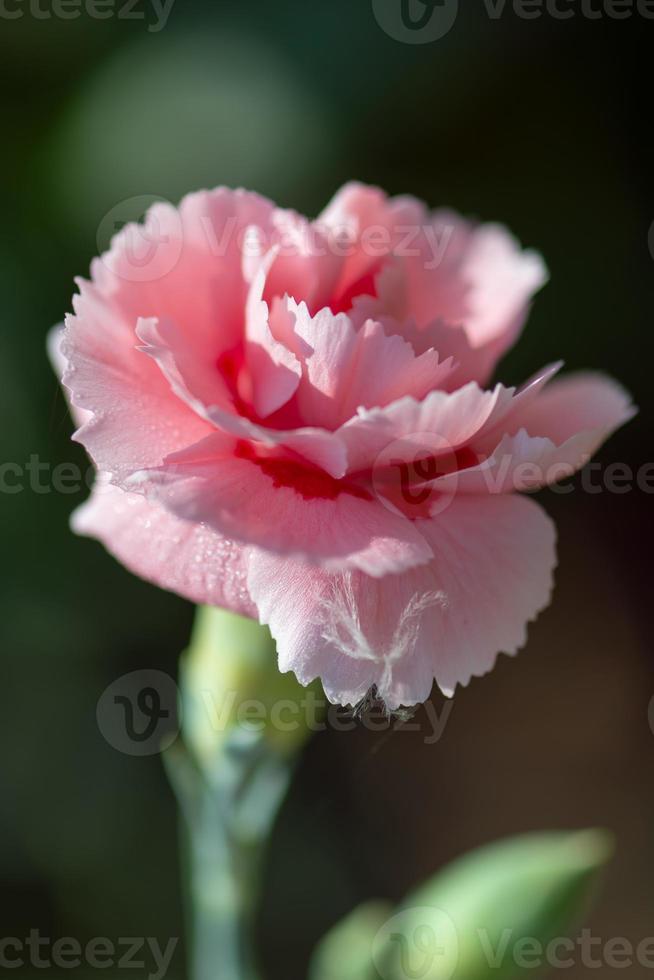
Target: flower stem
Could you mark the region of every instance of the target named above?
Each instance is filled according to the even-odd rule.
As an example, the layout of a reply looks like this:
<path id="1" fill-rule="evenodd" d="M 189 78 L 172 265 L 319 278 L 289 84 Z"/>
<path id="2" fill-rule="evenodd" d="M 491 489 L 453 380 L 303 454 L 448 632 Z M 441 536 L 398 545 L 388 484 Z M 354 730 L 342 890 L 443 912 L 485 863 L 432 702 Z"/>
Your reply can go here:
<path id="1" fill-rule="evenodd" d="M 185 844 L 189 881 L 192 978 L 196 980 L 259 980 L 254 940 L 254 923 L 267 840 L 291 776 L 292 766 L 267 748 L 244 737 L 235 739 L 215 780 L 208 780 L 195 768 L 185 749 L 179 746 L 167 752 L 167 767 L 185 818 Z"/>
<path id="2" fill-rule="evenodd" d="M 200 609 L 191 645 L 182 662 L 181 679 L 184 744 L 177 742 L 163 755 L 184 819 L 184 844 L 188 880 L 187 891 L 192 980 L 261 980 L 255 950 L 254 927 L 266 846 L 277 813 L 288 787 L 300 747 L 310 733 L 301 725 L 291 732 L 274 728 L 271 708 L 278 699 L 302 701 L 306 693 L 293 678 L 277 672 L 274 644 L 266 628 L 223 611 Z M 257 702 L 268 719 L 262 724 L 248 725 L 240 721 L 238 705 Z"/>

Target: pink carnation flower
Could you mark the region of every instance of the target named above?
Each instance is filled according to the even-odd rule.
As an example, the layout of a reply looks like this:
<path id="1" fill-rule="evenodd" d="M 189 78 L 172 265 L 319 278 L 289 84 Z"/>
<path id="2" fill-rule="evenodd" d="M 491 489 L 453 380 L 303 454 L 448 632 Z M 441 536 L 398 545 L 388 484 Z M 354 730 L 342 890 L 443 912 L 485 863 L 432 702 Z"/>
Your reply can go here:
<path id="1" fill-rule="evenodd" d="M 98 538 L 132 572 L 199 603 L 223 606 L 268 624 L 278 646 L 280 670 L 293 670 L 303 685 L 319 676 L 331 701 L 356 704 L 373 686 L 390 710 L 428 698 L 434 679 L 445 694 L 491 669 L 498 652 L 515 653 L 526 641 L 526 625 L 549 603 L 555 559 L 555 527 L 537 503 L 518 493 L 566 476 L 584 463 L 606 437 L 634 414 L 628 396 L 615 382 L 592 373 L 551 380 L 559 365 L 548 368 L 519 389 L 485 386 L 500 356 L 518 338 L 532 296 L 547 279 L 543 262 L 497 225 L 474 225 L 447 211 L 432 213 L 412 197 L 389 198 L 377 189 L 349 183 L 313 223 L 252 193 L 222 189 L 188 195 L 178 208 L 155 204 L 142 226 L 123 228 L 80 286 L 57 351 L 79 427 L 74 437 L 87 448 L 100 474 L 91 498 L 72 516 L 75 531 Z"/>

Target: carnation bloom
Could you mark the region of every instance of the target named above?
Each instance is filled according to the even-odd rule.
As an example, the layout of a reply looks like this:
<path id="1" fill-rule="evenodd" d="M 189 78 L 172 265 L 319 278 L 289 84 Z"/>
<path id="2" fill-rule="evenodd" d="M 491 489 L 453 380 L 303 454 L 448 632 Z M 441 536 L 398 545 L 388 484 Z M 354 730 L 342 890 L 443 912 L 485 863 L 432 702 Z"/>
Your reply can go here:
<path id="1" fill-rule="evenodd" d="M 497 225 L 474 225 L 447 211 L 430 212 L 412 197 L 389 198 L 377 189 L 348 183 L 314 223 L 253 193 L 223 189 L 189 194 L 177 208 L 157 203 L 140 226 L 126 226 L 91 268 L 91 281 L 79 280 L 74 310 L 54 342 L 79 428 L 75 435 L 99 468 L 92 497 L 72 516 L 75 531 L 97 538 L 134 573 L 197 602 L 225 607 L 268 624 L 276 641 L 281 671 L 293 670 L 303 685 L 319 676 L 331 701 L 356 704 L 373 686 L 390 710 L 428 698 L 434 679 L 446 694 L 491 668 L 499 651 L 514 654 L 526 641 L 526 626 L 549 602 L 555 558 L 555 527 L 537 503 L 519 493 L 570 475 L 633 411 L 628 396 L 615 382 L 592 372 L 551 380 L 560 365 L 549 366 L 521 388 L 485 387 L 501 354 L 518 338 L 533 294 L 547 279 L 543 262 Z"/>

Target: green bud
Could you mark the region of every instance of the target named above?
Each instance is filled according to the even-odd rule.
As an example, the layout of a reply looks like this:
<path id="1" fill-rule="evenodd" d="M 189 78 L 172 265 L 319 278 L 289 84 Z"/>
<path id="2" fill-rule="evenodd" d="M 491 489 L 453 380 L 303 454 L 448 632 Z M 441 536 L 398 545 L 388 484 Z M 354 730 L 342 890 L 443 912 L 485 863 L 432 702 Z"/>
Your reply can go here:
<path id="1" fill-rule="evenodd" d="M 198 607 L 190 645 L 182 658 L 180 670 L 182 693 L 185 743 L 200 765 L 210 768 L 226 743 L 240 732 L 252 739 L 264 739 L 279 752 L 292 754 L 307 740 L 319 720 L 322 702 L 315 687 L 303 688 L 292 673 L 281 674 L 278 668 L 275 643 L 268 629 L 255 621 L 215 607 Z"/>

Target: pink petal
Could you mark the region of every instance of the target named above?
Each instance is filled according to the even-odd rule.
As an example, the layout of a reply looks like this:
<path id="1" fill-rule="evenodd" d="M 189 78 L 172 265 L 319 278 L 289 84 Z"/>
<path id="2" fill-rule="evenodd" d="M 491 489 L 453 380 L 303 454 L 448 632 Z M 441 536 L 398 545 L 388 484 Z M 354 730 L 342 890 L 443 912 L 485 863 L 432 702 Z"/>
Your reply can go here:
<path id="1" fill-rule="evenodd" d="M 373 577 L 406 568 L 429 559 L 431 551 L 415 525 L 400 515 L 392 514 L 367 491 L 352 483 L 334 480 L 325 473 L 282 458 L 268 457 L 256 462 L 248 450 L 244 454 L 228 436 L 217 433 L 189 449 L 169 457 L 163 468 L 138 474 L 138 485 L 179 517 L 189 521 L 205 523 L 222 535 L 296 558 L 303 558 L 332 569 L 361 568 Z"/>
<path id="2" fill-rule="evenodd" d="M 462 280 L 471 285 L 466 301 L 469 312 L 463 321 L 470 341 L 475 348 L 492 342 L 499 357 L 515 340 L 524 320 L 531 297 L 547 281 L 547 272 L 541 257 L 533 251 L 522 251 L 515 238 L 502 226 L 495 224 L 485 224 L 472 231 L 460 271 Z"/>
<path id="3" fill-rule="evenodd" d="M 526 490 L 534 490 L 569 477 L 586 463 L 603 442 L 619 427 L 632 418 L 636 411 L 628 394 L 615 382 L 599 374 L 573 374 L 543 387 L 557 365 L 533 379 L 515 395 L 508 410 L 488 429 L 482 430 L 481 438 L 472 442 L 473 449 L 487 456 L 479 464 L 435 480 L 431 485 L 436 500 L 438 494 L 469 493 L 503 493 Z M 508 433 L 495 446 L 498 430 Z"/>
<path id="4" fill-rule="evenodd" d="M 72 517 L 72 526 L 75 533 L 96 538 L 133 573 L 163 588 L 181 595 L 193 602 L 224 607 L 244 615 L 256 618 L 257 614 L 246 587 L 246 558 L 244 550 L 238 545 L 222 537 L 207 526 L 189 523 L 174 516 L 162 506 L 147 500 L 141 494 L 125 492 L 99 478 L 88 501 L 76 510 Z"/>
<path id="5" fill-rule="evenodd" d="M 266 266 L 262 265 L 250 289 L 246 306 L 246 357 L 252 379 L 253 403 L 256 414 L 261 418 L 267 417 L 283 406 L 297 390 L 301 374 L 301 366 L 295 355 L 273 336 L 269 322 L 268 304 L 262 299 L 266 278 Z"/>
<path id="6" fill-rule="evenodd" d="M 128 225 L 112 240 L 110 251 L 92 264 L 93 279 L 106 302 L 110 301 L 132 329 L 139 317 L 157 317 L 172 320 L 189 341 L 211 361 L 223 351 L 231 349 L 242 338 L 244 309 L 249 285 L 243 273 L 244 236 L 249 226 L 256 225 L 271 234 L 274 205 L 255 193 L 218 188 L 187 195 L 177 210 L 167 205 L 157 205 L 148 212 L 144 226 Z"/>
<path id="7" fill-rule="evenodd" d="M 475 465 L 436 479 L 430 483 L 414 489 L 416 495 L 420 491 L 424 494 L 429 486 L 431 506 L 438 510 L 455 494 L 500 494 L 534 490 L 567 477 L 587 461 L 588 456 L 583 453 L 583 437 L 574 437 L 559 448 L 547 438 L 529 436 L 524 429 L 512 436 L 506 435 L 488 456 Z"/>
<path id="8" fill-rule="evenodd" d="M 116 481 L 122 481 L 135 470 L 160 464 L 168 453 L 208 434 L 212 427 L 179 399 L 172 397 L 169 384 L 155 364 L 136 349 L 134 332 L 129 340 L 119 335 L 126 329 L 85 287 L 76 304 L 77 315 L 68 317 L 60 349 L 67 364 L 62 381 L 70 393 L 70 399 L 76 410 L 84 412 L 85 420 L 73 437 L 83 444 L 99 469 L 111 473 Z"/>
<path id="9" fill-rule="evenodd" d="M 546 282 L 547 272 L 539 255 L 534 252 L 521 250 L 516 240 L 501 225 L 489 224 L 475 226 L 450 211 L 438 211 L 418 232 L 411 247 L 416 255 L 397 256 L 399 271 L 384 270 L 378 280 L 378 306 L 384 311 L 403 321 L 410 317 L 415 320 L 423 343 L 412 334 L 410 338 L 417 351 L 434 346 L 442 357 L 453 356 L 461 363 L 457 383 L 471 380 L 486 382 L 497 361 L 518 336 L 527 314 L 531 297 Z M 463 329 L 465 337 L 457 336 L 457 329 Z"/>
<path id="10" fill-rule="evenodd" d="M 381 409 L 364 410 L 337 431 L 347 445 L 349 472 L 354 472 L 377 465 L 382 454 L 388 451 L 394 442 L 401 441 L 405 445 L 414 441 L 420 448 L 432 441 L 437 452 L 448 452 L 469 443 L 494 413 L 512 398 L 513 390 L 499 385 L 492 391 L 482 391 L 474 381 L 454 392 L 432 391 L 421 402 L 406 396 Z"/>
<path id="11" fill-rule="evenodd" d="M 62 379 L 68 366 L 68 362 L 62 350 L 65 330 L 64 324 L 60 323 L 50 329 L 47 336 L 46 345 L 48 356 L 57 378 Z M 86 410 L 77 407 L 72 403 L 69 390 L 64 387 L 64 392 L 70 411 L 76 426 L 80 427 L 93 416 Z"/>
<path id="12" fill-rule="evenodd" d="M 339 191 L 317 219 L 317 224 L 331 232 L 331 241 L 338 244 L 342 235 L 341 247 L 346 255 L 339 281 L 332 298 L 336 303 L 351 292 L 356 283 L 364 279 L 366 275 L 380 268 L 385 258 L 391 254 L 395 246 L 406 234 L 405 229 L 418 226 L 424 221 L 425 209 L 419 201 L 408 196 L 389 198 L 381 189 L 356 182 L 350 182 Z"/>
<path id="13" fill-rule="evenodd" d="M 242 416 L 238 417 L 214 407 L 209 410 L 209 415 L 213 422 L 224 432 L 243 439 L 248 439 L 269 448 L 284 447 L 319 467 L 332 477 L 338 480 L 347 472 L 347 459 L 346 448 L 343 441 L 338 435 L 319 428 L 310 426 L 287 430 L 270 428 L 254 423 Z"/>
<path id="14" fill-rule="evenodd" d="M 517 431 L 521 424 L 520 420 L 529 406 L 539 397 L 542 391 L 552 380 L 564 364 L 561 360 L 545 367 L 516 389 L 506 389 L 511 393 L 511 397 L 501 400 L 481 430 L 477 433 L 472 441 L 472 448 L 477 453 L 484 453 L 494 449 L 499 438 L 507 432 L 512 433 Z"/>
<path id="15" fill-rule="evenodd" d="M 140 344 L 136 349 L 153 359 L 168 382 L 173 393 L 206 421 L 210 421 L 208 408 L 213 406 L 220 407 L 225 411 L 236 415 L 236 406 L 216 363 L 206 361 L 185 339 L 175 324 L 169 320 L 153 318 L 139 318 L 135 332 Z"/>
<path id="16" fill-rule="evenodd" d="M 367 320 L 357 331 L 346 314 L 334 315 L 328 308 L 311 317 L 305 304 L 292 304 L 296 319 L 295 334 L 312 352 L 304 358 L 304 370 L 297 394 L 297 406 L 300 416 L 305 423 L 335 429 L 355 415 L 358 409 L 386 405 L 403 395 L 420 399 L 445 379 L 452 368 L 451 362 L 440 363 L 436 351 L 427 351 L 418 358 L 410 345 L 399 336 L 387 336 L 381 324 Z"/>
<path id="17" fill-rule="evenodd" d="M 340 276 L 344 260 L 333 247 L 327 236 L 317 223 L 313 223 L 291 211 L 276 211 L 274 218 L 277 246 L 275 255 L 267 276 L 264 297 L 270 306 L 275 297 L 289 296 L 298 301 L 304 300 L 311 311 L 316 312 L 331 301 Z"/>
<path id="18" fill-rule="evenodd" d="M 550 601 L 555 554 L 555 533 L 553 524 L 538 505 L 522 496 L 455 499 L 445 514 L 419 524 L 434 549 L 434 558 L 428 565 L 374 580 L 359 572 L 332 575 L 257 551 L 252 554 L 247 583 L 262 622 L 268 624 L 277 643 L 281 671 L 293 670 L 304 685 L 319 676 L 330 701 L 355 704 L 375 685 L 390 711 L 428 698 L 434 678 L 446 695 L 492 668 L 499 652 L 514 654 L 526 641 L 526 626 Z"/>
<path id="19" fill-rule="evenodd" d="M 64 378 L 74 405 L 93 414 L 76 435 L 85 446 L 100 469 L 111 472 L 118 481 L 136 469 L 157 465 L 169 453 L 206 435 L 212 428 L 181 400 L 171 397 L 168 381 L 154 363 L 137 350 L 135 330 L 140 317 L 173 323 L 203 363 L 210 364 L 242 338 L 245 303 L 249 284 L 243 278 L 240 232 L 254 223 L 270 228 L 274 207 L 258 195 L 219 189 L 187 196 L 177 210 L 166 204 L 157 204 L 148 212 L 143 226 L 127 225 L 113 238 L 110 250 L 92 263 L 92 283 L 79 281 L 80 295 L 74 299 L 75 316 L 68 317 L 62 349 L 68 363 Z"/>
<path id="20" fill-rule="evenodd" d="M 585 451 L 592 454 L 613 432 L 637 413 L 628 393 L 618 383 L 606 376 L 596 372 L 576 372 L 551 383 L 515 416 L 513 421 L 515 428 L 524 428 L 532 435 L 546 436 L 559 446 L 580 432 L 587 433 Z"/>
<path id="21" fill-rule="evenodd" d="M 346 456 L 344 444 L 334 435 L 319 428 L 303 427 L 290 430 L 272 429 L 252 421 L 245 416 L 238 414 L 232 397 L 221 380 L 217 367 L 206 363 L 185 343 L 174 324 L 152 320 L 139 320 L 137 335 L 143 344 L 138 349 L 153 359 L 170 385 L 172 392 L 213 428 L 217 426 L 223 431 L 240 438 L 253 440 L 270 447 L 283 445 L 324 469 L 334 477 L 342 477 L 346 468 Z"/>

